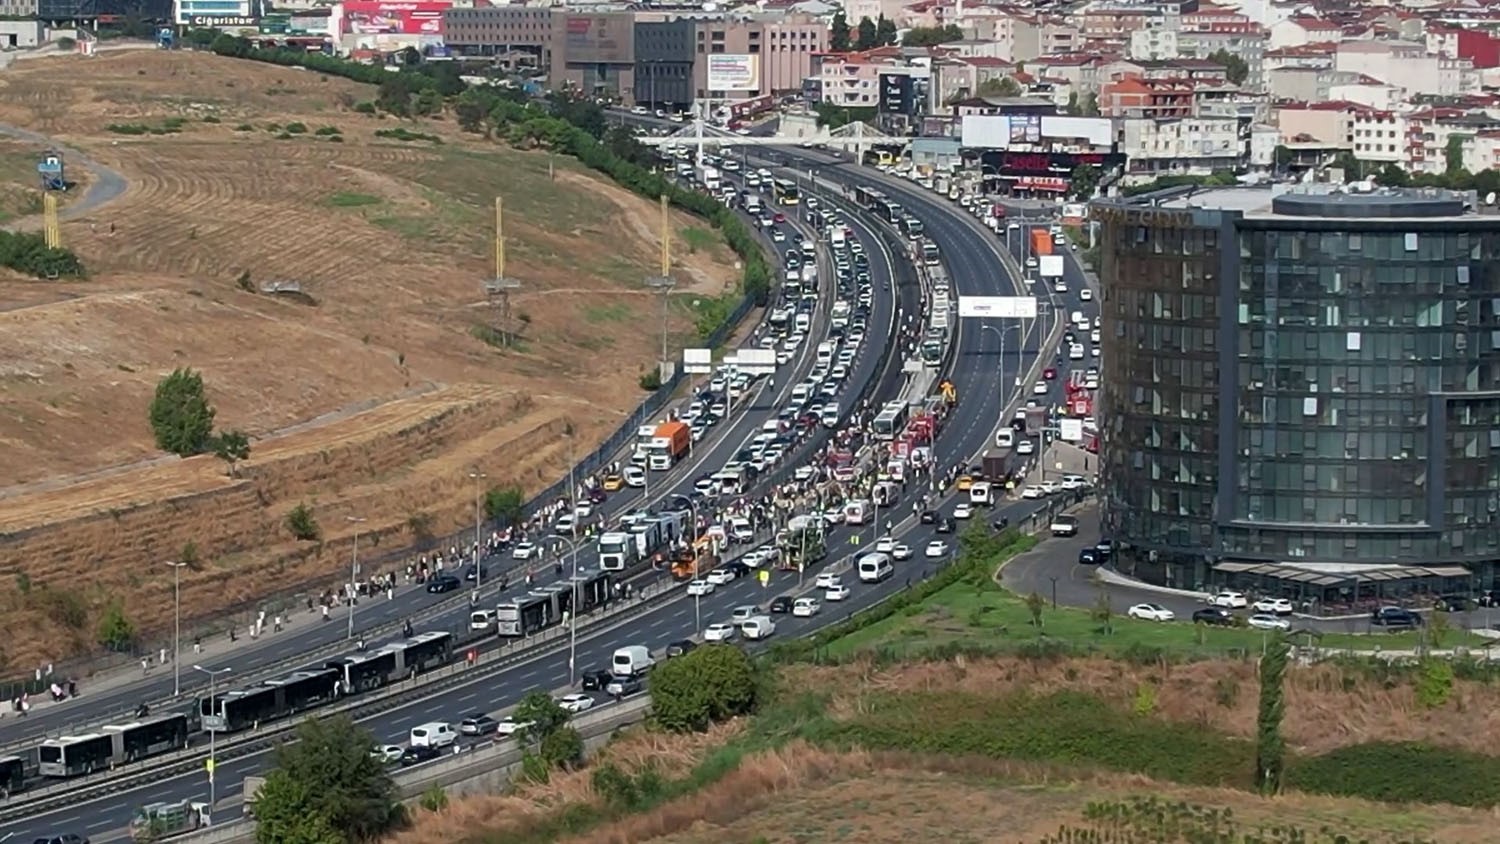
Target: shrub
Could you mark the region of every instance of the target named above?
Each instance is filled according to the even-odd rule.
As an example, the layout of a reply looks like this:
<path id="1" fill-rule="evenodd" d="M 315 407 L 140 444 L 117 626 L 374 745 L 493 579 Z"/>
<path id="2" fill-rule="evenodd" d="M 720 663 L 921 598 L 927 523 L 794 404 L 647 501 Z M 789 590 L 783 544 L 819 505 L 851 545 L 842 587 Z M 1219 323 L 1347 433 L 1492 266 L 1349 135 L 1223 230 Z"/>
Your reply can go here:
<path id="1" fill-rule="evenodd" d="M 205 453 L 210 449 L 216 412 L 208 402 L 201 374 L 189 368 L 178 368 L 158 382 L 149 410 L 149 420 L 157 446 L 163 450 L 184 457 Z"/>
<path id="2" fill-rule="evenodd" d="M 127 649 L 134 643 L 136 636 L 135 627 L 125 614 L 122 605 L 116 600 L 107 606 L 99 624 L 98 633 L 98 640 L 101 645 L 113 651 L 122 651 Z"/>
<path id="3" fill-rule="evenodd" d="M 712 645 L 698 648 L 681 657 L 668 660 L 654 670 L 651 682 L 653 719 L 666 729 L 682 732 L 703 730 L 716 721 L 749 713 L 756 704 L 758 686 L 755 669 L 747 653 L 738 647 L 726 645 Z"/>
<path id="4" fill-rule="evenodd" d="M 1500 806 L 1500 778 L 1495 775 L 1500 758 L 1457 749 L 1407 742 L 1372 742 L 1341 748 L 1319 756 L 1292 761 L 1285 774 L 1286 786 L 1303 791 L 1389 802 L 1412 803 L 1445 803 L 1476 807 Z"/>
<path id="5" fill-rule="evenodd" d="M 77 255 L 67 249 L 54 249 L 47 247 L 44 235 L 33 233 L 0 231 L 0 265 L 39 278 L 83 277 L 84 269 Z"/>
<path id="6" fill-rule="evenodd" d="M 298 122 L 293 122 L 288 124 L 284 127 L 284 131 L 290 134 L 304 134 L 308 132 L 308 128 L 304 123 Z"/>
<path id="7" fill-rule="evenodd" d="M 320 527 L 311 508 L 305 503 L 300 503 L 288 513 L 285 522 L 288 531 L 297 539 L 301 541 L 316 541 L 321 535 Z"/>

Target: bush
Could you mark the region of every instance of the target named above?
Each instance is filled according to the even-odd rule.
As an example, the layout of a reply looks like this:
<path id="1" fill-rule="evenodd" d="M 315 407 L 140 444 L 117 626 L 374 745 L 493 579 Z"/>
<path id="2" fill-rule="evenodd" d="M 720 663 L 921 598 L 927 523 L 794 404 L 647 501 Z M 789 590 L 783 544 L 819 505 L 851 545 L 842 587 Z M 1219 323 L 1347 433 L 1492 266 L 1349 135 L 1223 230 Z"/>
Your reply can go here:
<path id="1" fill-rule="evenodd" d="M 163 450 L 185 457 L 205 453 L 211 448 L 213 441 L 212 434 L 216 411 L 208 402 L 201 374 L 189 368 L 178 368 L 159 382 L 149 409 L 149 420 L 157 446 Z"/>
<path id="2" fill-rule="evenodd" d="M 42 234 L 0 231 L 0 265 L 39 278 L 83 277 L 84 270 L 79 258 L 70 250 L 49 248 Z"/>
<path id="3" fill-rule="evenodd" d="M 117 601 L 111 601 L 106 608 L 98 629 L 98 640 L 101 645 L 112 651 L 125 651 L 135 642 L 136 632 L 133 624 L 125 614 L 122 605 Z"/>
<path id="4" fill-rule="evenodd" d="M 304 123 L 298 122 L 293 122 L 288 124 L 284 127 L 284 131 L 290 134 L 304 134 L 308 132 L 308 128 Z"/>
<path id="5" fill-rule="evenodd" d="M 374 133 L 376 137 L 406 142 L 429 142 L 435 144 L 443 144 L 442 139 L 435 135 L 411 131 L 401 127 L 390 129 L 384 129 L 378 130 Z"/>
<path id="6" fill-rule="evenodd" d="M 682 732 L 703 730 L 715 722 L 751 712 L 756 705 L 758 684 L 754 666 L 745 650 L 729 645 L 712 645 L 698 648 L 681 657 L 669 660 L 655 669 L 651 681 L 653 719 L 665 729 Z"/>
<path id="7" fill-rule="evenodd" d="M 297 539 L 301 541 L 317 541 L 321 534 L 320 527 L 311 508 L 305 503 L 300 503 L 288 513 L 285 522 L 288 531 Z"/>
<path id="8" fill-rule="evenodd" d="M 484 498 L 484 512 L 490 521 L 503 521 L 514 524 L 521 520 L 525 501 L 524 491 L 514 484 L 501 487 L 495 487 L 486 491 Z"/>
<path id="9" fill-rule="evenodd" d="M 638 383 L 642 390 L 649 392 L 654 392 L 662 387 L 662 382 L 659 369 L 654 367 L 647 370 L 640 375 L 638 379 Z"/>
<path id="10" fill-rule="evenodd" d="M 1500 779 L 1495 773 L 1500 764 L 1500 758 L 1457 749 L 1408 742 L 1370 742 L 1346 747 L 1313 757 L 1293 760 L 1286 772 L 1286 787 L 1309 792 L 1401 803 L 1444 803 L 1475 807 L 1500 806 Z"/>

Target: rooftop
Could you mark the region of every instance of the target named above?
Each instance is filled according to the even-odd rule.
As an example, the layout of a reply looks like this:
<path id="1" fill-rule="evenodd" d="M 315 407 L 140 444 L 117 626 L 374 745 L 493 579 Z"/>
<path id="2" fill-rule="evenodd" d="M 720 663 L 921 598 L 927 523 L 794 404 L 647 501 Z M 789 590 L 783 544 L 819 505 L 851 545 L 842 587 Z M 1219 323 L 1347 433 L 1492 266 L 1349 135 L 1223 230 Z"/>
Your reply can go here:
<path id="1" fill-rule="evenodd" d="M 1221 187 L 1175 189 L 1132 197 L 1129 204 L 1148 205 L 1164 209 L 1198 209 L 1241 213 L 1244 217 L 1262 219 L 1276 218 L 1409 219 L 1472 216 L 1473 196 L 1462 192 L 1433 188 L 1391 188 L 1359 184 L 1341 185 L 1311 184 Z"/>

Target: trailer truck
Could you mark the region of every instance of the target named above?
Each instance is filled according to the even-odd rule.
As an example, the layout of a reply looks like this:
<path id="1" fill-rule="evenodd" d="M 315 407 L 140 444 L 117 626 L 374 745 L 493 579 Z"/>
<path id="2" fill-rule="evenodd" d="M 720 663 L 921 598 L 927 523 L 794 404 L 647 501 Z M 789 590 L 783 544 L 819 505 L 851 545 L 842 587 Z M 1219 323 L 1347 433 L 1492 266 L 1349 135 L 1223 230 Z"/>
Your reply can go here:
<path id="1" fill-rule="evenodd" d="M 1047 229 L 1038 227 L 1030 230 L 1032 254 L 1039 257 L 1053 254 L 1053 238 Z"/>
<path id="2" fill-rule="evenodd" d="M 649 469 L 662 471 L 670 469 L 683 457 L 687 455 L 691 441 L 691 430 L 687 423 L 676 421 L 662 424 L 657 429 L 648 453 Z"/>
<path id="3" fill-rule="evenodd" d="M 720 173 L 716 167 L 705 165 L 698 165 L 698 172 L 699 181 L 710 191 L 717 192 L 721 184 Z"/>

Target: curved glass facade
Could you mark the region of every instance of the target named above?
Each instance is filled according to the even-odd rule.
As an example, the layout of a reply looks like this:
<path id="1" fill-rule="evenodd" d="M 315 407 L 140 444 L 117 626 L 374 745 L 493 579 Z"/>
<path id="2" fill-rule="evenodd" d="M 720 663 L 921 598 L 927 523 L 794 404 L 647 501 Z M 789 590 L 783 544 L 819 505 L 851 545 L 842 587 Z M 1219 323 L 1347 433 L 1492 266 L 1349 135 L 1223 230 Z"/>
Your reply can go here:
<path id="1" fill-rule="evenodd" d="M 1380 564 L 1465 565 L 1487 588 L 1500 543 L 1500 216 L 1465 214 L 1452 193 L 1311 196 L 1278 204 L 1264 188 L 1099 203 L 1103 330 L 1100 473 L 1105 530 L 1121 544 L 1120 566 L 1143 579 L 1189 589 L 1214 583 L 1213 566 L 1232 561 L 1324 567 Z"/>

